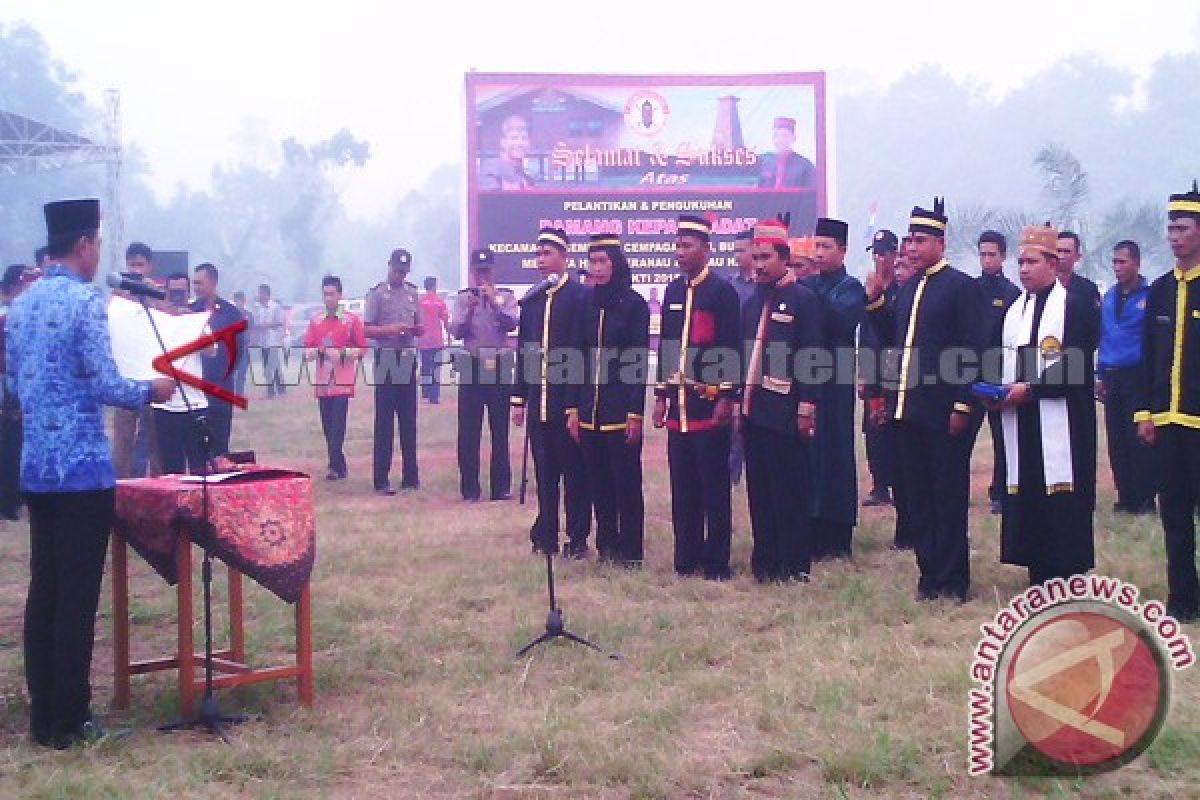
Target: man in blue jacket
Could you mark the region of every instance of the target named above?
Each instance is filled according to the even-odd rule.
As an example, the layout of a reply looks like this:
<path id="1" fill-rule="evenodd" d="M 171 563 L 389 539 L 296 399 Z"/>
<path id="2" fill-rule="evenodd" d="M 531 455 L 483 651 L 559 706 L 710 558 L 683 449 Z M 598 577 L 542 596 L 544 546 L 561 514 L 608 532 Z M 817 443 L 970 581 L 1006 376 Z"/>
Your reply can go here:
<path id="1" fill-rule="evenodd" d="M 53 202 L 45 206 L 50 263 L 44 277 L 20 296 L 10 309 L 6 347 L 9 389 L 17 395 L 23 416 L 24 442 L 21 464 L 21 487 L 30 511 L 31 577 L 25 612 L 24 659 L 30 700 L 32 736 L 37 743 L 62 749 L 104 734 L 90 714 L 90 670 L 96 614 L 110 528 L 113 522 L 116 478 L 103 418 L 103 405 L 135 409 L 152 401 L 165 402 L 172 394 L 175 382 L 164 377 L 151 382 L 127 380 L 118 373 L 112 354 L 102 293 L 92 285 L 101 253 L 97 199 Z"/>
<path id="2" fill-rule="evenodd" d="M 1135 241 L 1123 240 L 1113 248 L 1113 268 L 1117 283 L 1105 293 L 1102 302 L 1102 326 L 1098 360 L 1096 390 L 1097 398 L 1104 403 L 1109 457 L 1117 493 L 1113 511 L 1134 514 L 1155 514 L 1155 466 L 1152 449 L 1139 442 L 1133 416 L 1135 409 L 1148 285 L 1140 273 L 1140 247 Z"/>

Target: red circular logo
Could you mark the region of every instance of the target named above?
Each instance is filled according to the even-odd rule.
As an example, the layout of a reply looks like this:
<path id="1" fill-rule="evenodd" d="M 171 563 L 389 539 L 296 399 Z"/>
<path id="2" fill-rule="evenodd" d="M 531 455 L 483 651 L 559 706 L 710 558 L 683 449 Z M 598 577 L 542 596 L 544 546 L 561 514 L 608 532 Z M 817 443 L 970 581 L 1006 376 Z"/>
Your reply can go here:
<path id="1" fill-rule="evenodd" d="M 1153 741 L 1165 717 L 1169 691 L 1168 669 L 1143 630 L 1108 613 L 1073 610 L 1040 623 L 1021 643 L 1008 666 L 1005 689 L 1013 722 L 1027 742 L 1046 757 L 1063 765 L 1092 768 L 1133 759 Z"/>

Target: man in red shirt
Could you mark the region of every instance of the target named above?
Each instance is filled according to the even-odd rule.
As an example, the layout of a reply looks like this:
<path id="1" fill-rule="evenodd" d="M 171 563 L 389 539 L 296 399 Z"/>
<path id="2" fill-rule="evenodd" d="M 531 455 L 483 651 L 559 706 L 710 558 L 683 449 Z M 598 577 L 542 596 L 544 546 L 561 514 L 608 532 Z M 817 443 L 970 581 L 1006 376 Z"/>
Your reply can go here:
<path id="1" fill-rule="evenodd" d="M 328 457 L 327 480 L 344 480 L 347 476 L 347 467 L 343 450 L 349 399 L 354 395 L 359 362 L 368 347 L 361 317 L 340 308 L 342 289 L 340 278 L 330 275 L 322 278 L 322 291 L 325 309 L 311 320 L 303 338 L 306 361 L 315 361 L 317 365 L 314 383 L 323 432 L 327 443 Z"/>
<path id="2" fill-rule="evenodd" d="M 447 305 L 437 292 L 437 278 L 429 276 L 424 279 L 425 294 L 420 298 L 420 310 L 424 331 L 418 339 L 420 359 L 421 394 L 429 404 L 439 404 L 440 388 L 437 373 L 441 352 L 446 344 L 446 327 L 450 317 Z"/>

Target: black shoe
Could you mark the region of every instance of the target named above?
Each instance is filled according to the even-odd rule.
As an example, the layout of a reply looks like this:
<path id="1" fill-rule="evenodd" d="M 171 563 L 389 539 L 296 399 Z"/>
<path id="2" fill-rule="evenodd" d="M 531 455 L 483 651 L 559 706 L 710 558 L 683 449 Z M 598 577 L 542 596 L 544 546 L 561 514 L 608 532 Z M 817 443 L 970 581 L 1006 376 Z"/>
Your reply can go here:
<path id="1" fill-rule="evenodd" d="M 1127 507 L 1124 503 L 1118 502 L 1114 502 L 1112 508 L 1112 512 L 1116 514 L 1120 514 L 1131 513 Z"/>
<path id="2" fill-rule="evenodd" d="M 493 501 L 507 501 L 512 499 L 512 495 L 511 492 L 506 491 L 501 493 L 492 495 L 490 499 Z"/>
<path id="3" fill-rule="evenodd" d="M 581 542 L 569 542 L 564 545 L 563 552 L 564 557 L 571 560 L 585 560 L 590 553 L 590 549 L 585 541 Z"/>
<path id="4" fill-rule="evenodd" d="M 97 720 L 89 719 L 78 728 L 70 733 L 56 737 L 53 746 L 59 750 L 65 750 L 75 746 L 91 747 L 106 741 L 116 741 L 126 738 L 131 735 L 131 731 L 127 729 L 105 729 Z"/>
<path id="5" fill-rule="evenodd" d="M 1158 512 L 1156 503 L 1154 499 L 1149 499 L 1143 503 L 1129 510 L 1128 513 L 1138 516 L 1156 516 Z"/>
<path id="6" fill-rule="evenodd" d="M 464 501 L 470 503 L 477 503 L 481 502 L 481 497 L 478 495 L 464 495 L 463 498 Z"/>
<path id="7" fill-rule="evenodd" d="M 873 489 L 864 499 L 862 503 L 862 507 L 871 507 L 888 506 L 892 505 L 892 500 L 887 490 Z"/>
<path id="8" fill-rule="evenodd" d="M 377 495 L 386 496 L 393 496 L 397 494 L 397 491 L 389 485 L 386 485 L 381 487 L 376 487 L 374 491 Z"/>
<path id="9" fill-rule="evenodd" d="M 535 542 L 532 545 L 532 551 L 534 554 L 555 556 L 559 554 L 559 549 L 557 544 L 553 545 L 545 545 Z"/>
<path id="10" fill-rule="evenodd" d="M 406 481 L 401 483 L 401 490 L 410 491 L 414 491 L 419 489 L 419 481 Z"/>
<path id="11" fill-rule="evenodd" d="M 716 582 L 723 582 L 731 580 L 733 576 L 732 572 L 728 567 L 720 569 L 704 569 L 704 579 Z"/>
<path id="12" fill-rule="evenodd" d="M 991 501 L 989 510 L 991 514 L 996 515 L 1002 514 L 1002 505 L 1000 501 L 995 501 Z"/>

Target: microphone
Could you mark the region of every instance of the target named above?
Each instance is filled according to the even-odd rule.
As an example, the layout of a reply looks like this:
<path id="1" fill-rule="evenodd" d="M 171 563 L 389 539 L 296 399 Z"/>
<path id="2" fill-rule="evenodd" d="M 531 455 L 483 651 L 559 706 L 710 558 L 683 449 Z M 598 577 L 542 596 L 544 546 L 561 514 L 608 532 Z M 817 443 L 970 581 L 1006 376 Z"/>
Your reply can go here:
<path id="1" fill-rule="evenodd" d="M 560 276 L 553 276 L 544 279 L 530 288 L 523 297 L 518 300 L 518 304 L 523 306 L 528 302 L 540 295 L 558 282 Z"/>
<path id="2" fill-rule="evenodd" d="M 132 279 L 120 273 L 109 273 L 106 282 L 110 288 L 126 292 L 131 295 L 159 300 L 166 299 L 166 291 L 140 278 Z"/>

